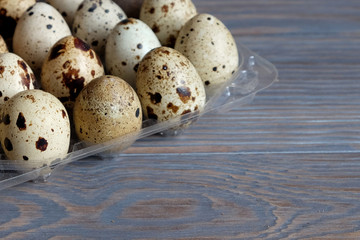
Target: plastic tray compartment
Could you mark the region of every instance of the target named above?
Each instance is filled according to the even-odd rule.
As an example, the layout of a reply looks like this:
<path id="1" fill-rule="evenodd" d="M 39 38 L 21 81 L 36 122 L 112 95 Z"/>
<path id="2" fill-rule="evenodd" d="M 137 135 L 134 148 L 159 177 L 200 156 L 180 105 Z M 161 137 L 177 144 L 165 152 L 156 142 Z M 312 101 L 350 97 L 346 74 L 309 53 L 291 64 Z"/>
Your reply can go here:
<path id="1" fill-rule="evenodd" d="M 184 115 L 178 118 L 175 118 L 165 122 L 157 122 L 150 120 L 144 120 L 142 130 L 135 134 L 129 134 L 102 144 L 88 146 L 82 142 L 77 142 L 73 139 L 70 149 L 71 151 L 67 154 L 65 158 L 54 160 L 49 166 L 45 166 L 35 169 L 22 169 L 21 164 L 21 160 L 6 160 L 4 155 L 1 156 L 0 167 L 0 190 L 28 181 L 42 181 L 47 179 L 51 174 L 51 172 L 66 164 L 94 155 L 115 155 L 131 145 L 136 140 L 155 134 L 174 137 L 183 131 L 176 127 L 185 124 L 190 124 L 199 119 L 202 115 L 212 111 L 223 112 L 242 105 L 250 103 L 254 98 L 256 93 L 268 87 L 277 80 L 278 74 L 276 69 L 271 63 L 252 52 L 241 44 L 237 44 L 240 57 L 241 63 L 238 69 L 229 80 L 215 91 L 208 98 L 204 110 L 200 112 L 190 113 Z"/>

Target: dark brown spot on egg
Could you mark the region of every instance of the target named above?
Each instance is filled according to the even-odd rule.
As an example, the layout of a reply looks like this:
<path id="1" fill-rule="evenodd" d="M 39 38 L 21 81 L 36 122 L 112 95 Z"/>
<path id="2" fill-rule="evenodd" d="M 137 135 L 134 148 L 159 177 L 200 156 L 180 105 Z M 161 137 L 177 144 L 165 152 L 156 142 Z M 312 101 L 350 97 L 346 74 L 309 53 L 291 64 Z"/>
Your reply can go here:
<path id="1" fill-rule="evenodd" d="M 0 90 L 0 97 L 2 97 L 2 92 Z"/>
<path id="2" fill-rule="evenodd" d="M 22 131 L 26 130 L 26 120 L 22 112 L 20 112 L 17 119 L 16 124 L 16 126 L 20 129 L 18 130 Z"/>
<path id="3" fill-rule="evenodd" d="M 140 42 L 137 46 L 138 49 L 142 49 L 143 47 L 143 46 Z"/>
<path id="4" fill-rule="evenodd" d="M 205 81 L 205 85 L 210 85 L 210 81 Z"/>
<path id="5" fill-rule="evenodd" d="M 60 14 L 65 18 L 67 17 L 67 13 L 64 11 Z"/>
<path id="6" fill-rule="evenodd" d="M 91 45 L 96 47 L 97 45 L 98 47 L 99 42 L 96 40 L 92 42 Z"/>
<path id="7" fill-rule="evenodd" d="M 94 3 L 92 5 L 88 10 L 88 12 L 94 12 L 97 7 L 97 5 L 98 4 Z"/>
<path id="8" fill-rule="evenodd" d="M 48 60 L 52 60 L 56 58 L 65 52 L 65 48 L 66 48 L 65 44 L 58 44 L 54 46 L 51 51 L 49 56 Z"/>
<path id="9" fill-rule="evenodd" d="M 217 71 L 217 67 L 213 67 L 212 71 L 213 70 L 215 73 Z"/>
<path id="10" fill-rule="evenodd" d="M 62 72 L 62 82 L 64 86 L 65 86 L 69 89 L 70 99 L 71 101 L 75 101 L 76 98 L 82 89 L 83 89 L 85 80 L 84 77 L 80 76 L 79 75 L 80 69 L 75 69 L 70 66 L 69 67 L 67 72 Z"/>
<path id="11" fill-rule="evenodd" d="M 26 99 L 30 99 L 33 103 L 36 101 L 34 96 L 32 95 L 26 95 L 25 97 Z"/>
<path id="12" fill-rule="evenodd" d="M 154 110 L 150 107 L 148 106 L 146 107 L 148 118 L 157 120 L 158 118 L 158 117 L 154 112 Z"/>
<path id="13" fill-rule="evenodd" d="M 162 98 L 162 95 L 159 93 L 157 93 L 153 94 L 149 92 L 147 93 L 150 97 L 150 101 L 154 104 L 157 104 L 161 102 Z"/>
<path id="14" fill-rule="evenodd" d="M 126 66 L 128 64 L 125 62 L 123 60 L 121 64 L 124 66 Z"/>
<path id="15" fill-rule="evenodd" d="M 4 140 L 4 145 L 7 151 L 12 151 L 13 150 L 13 146 L 11 140 L 6 137 Z"/>
<path id="16" fill-rule="evenodd" d="M 25 62 L 21 60 L 19 60 L 17 61 L 19 66 L 24 72 L 25 73 L 20 73 L 20 77 L 22 81 L 22 85 L 26 88 L 28 89 L 30 88 L 30 84 L 33 79 L 34 81 L 34 76 L 31 76 L 28 72 L 28 68 Z"/>
<path id="17" fill-rule="evenodd" d="M 48 147 L 48 143 L 47 140 L 41 137 L 39 137 L 35 144 L 36 149 L 40 150 L 41 152 L 46 151 L 47 147 Z"/>
<path id="18" fill-rule="evenodd" d="M 84 5 L 82 4 L 84 3 L 81 3 L 78 8 L 77 11 L 78 9 L 78 11 L 82 9 Z"/>
<path id="19" fill-rule="evenodd" d="M 52 29 L 53 26 L 51 24 L 47 24 L 49 25 L 46 25 L 47 29 Z"/>
<path id="20" fill-rule="evenodd" d="M 138 107 L 135 113 L 135 117 L 138 118 L 140 114 L 140 109 Z"/>
<path id="21" fill-rule="evenodd" d="M 167 70 L 168 69 L 167 65 L 163 65 L 163 70 Z"/>
<path id="22" fill-rule="evenodd" d="M 5 70 L 5 67 L 4 66 L 0 66 L 0 74 L 2 78 L 3 76 L 3 74 Z"/>
<path id="23" fill-rule="evenodd" d="M 189 110 L 185 110 L 180 114 L 183 115 L 184 115 L 191 112 L 191 110 L 187 109 Z"/>
<path id="24" fill-rule="evenodd" d="M 155 23 L 152 27 L 153 32 L 156 33 L 160 32 L 160 30 L 159 26 Z"/>
<path id="25" fill-rule="evenodd" d="M 187 103 L 190 99 L 191 95 L 191 91 L 190 88 L 183 86 L 182 87 L 178 87 L 176 90 L 176 91 L 180 98 L 183 103 Z"/>
<path id="26" fill-rule="evenodd" d="M 26 161 L 30 160 L 29 159 L 27 156 L 23 156 L 23 160 Z"/>
<path id="27" fill-rule="evenodd" d="M 75 48 L 79 49 L 86 52 L 90 50 L 90 46 L 87 43 L 80 39 L 76 37 L 75 39 L 74 37 L 74 44 Z"/>
<path id="28" fill-rule="evenodd" d="M 61 110 L 62 114 L 62 117 L 65 118 L 67 117 L 67 114 L 65 110 Z"/>
<path id="29" fill-rule="evenodd" d="M 153 6 L 149 11 L 150 14 L 154 14 L 155 10 L 155 8 Z"/>
<path id="30" fill-rule="evenodd" d="M 91 73 L 92 77 L 94 78 L 96 73 L 95 70 L 92 70 Z"/>
<path id="31" fill-rule="evenodd" d="M 175 113 L 178 111 L 179 107 L 175 105 L 172 104 L 174 103 L 169 103 L 167 106 L 167 108 L 172 110 L 174 114 Z"/>
<path id="32" fill-rule="evenodd" d="M 166 4 L 162 6 L 161 11 L 165 13 L 169 12 L 168 11 L 168 7 L 169 9 L 168 4 L 167 6 Z"/>
<path id="33" fill-rule="evenodd" d="M 6 114 L 3 118 L 3 120 L 1 121 L 3 121 L 5 125 L 9 125 L 11 123 L 10 119 L 10 115 L 8 114 Z"/>

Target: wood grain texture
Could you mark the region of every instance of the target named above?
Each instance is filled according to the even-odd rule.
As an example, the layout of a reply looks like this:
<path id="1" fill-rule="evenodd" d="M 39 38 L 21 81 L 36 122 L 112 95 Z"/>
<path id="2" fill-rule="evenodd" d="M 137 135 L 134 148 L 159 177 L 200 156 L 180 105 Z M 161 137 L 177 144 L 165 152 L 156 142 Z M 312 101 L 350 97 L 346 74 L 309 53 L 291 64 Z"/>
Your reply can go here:
<path id="1" fill-rule="evenodd" d="M 171 139 L 154 136 L 138 141 L 124 153 L 113 158 L 90 158 L 68 165 L 54 173 L 47 183 L 27 183 L 0 192 L 0 238 L 9 239 L 360 239 L 360 163 L 359 159 L 360 145 L 360 21 L 359 14 L 360 2 L 353 0 L 299 0 L 295 1 L 281 0 L 193 0 L 200 12 L 212 13 L 223 21 L 235 35 L 236 40 L 275 64 L 279 71 L 279 81 L 270 88 L 258 94 L 250 105 L 238 107 L 223 114 L 207 114 L 181 136 Z"/>

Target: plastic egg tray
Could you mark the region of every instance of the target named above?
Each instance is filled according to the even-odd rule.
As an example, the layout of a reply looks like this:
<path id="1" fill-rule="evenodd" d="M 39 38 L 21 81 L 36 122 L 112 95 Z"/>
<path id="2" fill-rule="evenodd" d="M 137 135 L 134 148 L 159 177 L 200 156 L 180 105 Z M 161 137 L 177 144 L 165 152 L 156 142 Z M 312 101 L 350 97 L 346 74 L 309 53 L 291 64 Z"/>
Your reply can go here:
<path id="1" fill-rule="evenodd" d="M 158 122 L 151 120 L 143 120 L 143 129 L 135 134 L 129 134 L 102 144 L 93 145 L 89 146 L 82 142 L 76 142 L 76 140 L 72 140 L 70 151 L 63 159 L 55 159 L 49 166 L 45 166 L 35 169 L 25 169 L 21 167 L 21 160 L 6 160 L 5 156 L 1 154 L 0 169 L 0 190 L 29 181 L 44 181 L 50 176 L 52 172 L 66 164 L 95 155 L 108 156 L 114 156 L 128 147 L 137 140 L 154 134 L 158 134 L 169 137 L 175 137 L 183 132 L 183 128 L 177 128 L 184 124 L 191 124 L 200 119 L 202 115 L 211 112 L 222 112 L 230 110 L 234 107 L 239 108 L 239 106 L 250 103 L 258 92 L 270 86 L 277 80 L 278 74 L 276 69 L 271 63 L 247 49 L 244 45 L 237 44 L 240 57 L 240 65 L 238 69 L 228 81 L 220 87 L 215 90 L 207 100 L 204 110 L 200 112 L 189 113 L 177 118 L 172 119 L 164 122 Z"/>

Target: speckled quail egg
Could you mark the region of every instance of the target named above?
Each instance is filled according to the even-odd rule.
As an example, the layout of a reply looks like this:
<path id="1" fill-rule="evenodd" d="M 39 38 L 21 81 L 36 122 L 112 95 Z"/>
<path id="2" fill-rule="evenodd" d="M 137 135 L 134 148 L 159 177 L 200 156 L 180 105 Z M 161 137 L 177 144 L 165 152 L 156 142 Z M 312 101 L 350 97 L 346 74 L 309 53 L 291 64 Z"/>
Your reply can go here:
<path id="1" fill-rule="evenodd" d="M 66 21 L 69 26 L 72 26 L 73 21 L 75 13 L 77 9 L 82 2 L 84 0 L 47 0 L 45 1 L 54 7 L 59 11 Z"/>
<path id="2" fill-rule="evenodd" d="M 139 18 L 140 11 L 143 1 L 144 0 L 114 0 L 114 2 L 118 4 L 124 11 L 129 18 L 131 17 L 134 18 Z"/>
<path id="3" fill-rule="evenodd" d="M 140 61 L 146 53 L 155 48 L 162 46 L 153 31 L 144 23 L 140 20 L 132 18 L 124 20 L 117 24 L 109 35 L 107 40 L 105 54 L 105 64 L 109 74 L 117 76 L 125 80 L 135 89 L 136 73 Z"/>
<path id="4" fill-rule="evenodd" d="M 41 85 L 44 90 L 58 97 L 63 104 L 70 109 L 72 108 L 76 98 L 85 85 L 89 83 L 93 79 L 98 77 L 104 75 L 104 68 L 98 55 L 91 49 L 89 45 L 77 37 L 72 36 L 68 36 L 58 41 L 58 42 L 52 47 L 43 64 L 41 75 Z"/>
<path id="5" fill-rule="evenodd" d="M 54 96 L 41 90 L 34 89 L 23 91 L 15 95 L 6 102 L 1 110 L 1 144 L 7 158 L 11 160 L 22 160 L 22 166 L 34 168 L 49 164 L 53 160 L 66 156 L 69 147 L 70 139 L 70 124 L 67 112 L 62 103 Z"/>
<path id="6" fill-rule="evenodd" d="M 181 28 L 187 21 L 197 14 L 195 6 L 191 0 L 173 1 L 175 0 L 144 0 L 141 8 L 140 15 L 140 19 L 150 26 L 157 36 L 162 44 L 162 45 L 167 46 L 173 47 L 175 43 L 176 39 Z"/>
<path id="7" fill-rule="evenodd" d="M 75 15 L 74 20 L 72 27 L 73 34 L 78 37 L 82 39 L 86 42 L 102 57 L 104 55 L 106 39 L 108 35 L 112 30 L 117 23 L 122 20 L 127 18 L 127 17 L 123 10 L 115 3 L 111 0 L 84 0 L 80 5 Z"/>
<path id="8" fill-rule="evenodd" d="M 227 28 L 220 20 L 213 16 L 208 14 L 199 14 L 187 22 L 180 32 L 175 45 L 175 49 L 179 51 L 189 59 L 194 64 L 205 85 L 208 97 L 212 95 L 212 92 L 231 77 L 239 67 L 239 55 L 235 41 L 231 33 Z"/>
<path id="9" fill-rule="evenodd" d="M 85 86 L 76 100 L 73 111 L 73 119 L 76 133 L 79 139 L 91 144 L 97 143 L 101 143 L 129 134 L 136 133 L 141 129 L 142 121 L 142 114 L 141 105 L 137 95 L 133 88 L 125 81 L 118 77 L 109 75 L 106 75 L 95 79 Z"/>
<path id="10" fill-rule="evenodd" d="M 18 21 L 24 12 L 30 7 L 36 3 L 36 0 L 0 0 L 0 33 L 4 38 L 9 46 L 10 47 L 15 28 Z"/>
<path id="11" fill-rule="evenodd" d="M 25 90 L 34 89 L 34 85 L 36 80 L 32 70 L 24 60 L 16 54 L 8 52 L 9 53 L 4 53 L 0 54 L 0 105 L 1 105 L 8 100 L 17 93 Z"/>
<path id="12" fill-rule="evenodd" d="M 203 83 L 195 68 L 190 61 L 179 52 L 171 48 L 165 47 L 161 47 L 153 50 L 146 54 L 140 63 L 137 74 L 136 85 L 137 92 L 140 99 L 145 117 L 159 121 L 164 121 L 192 112 L 201 111 L 205 104 L 206 97 Z"/>
<path id="13" fill-rule="evenodd" d="M 10 52 L 9 51 L 7 45 L 7 44 L 2 36 L 0 34 L 0 53 Z"/>
<path id="14" fill-rule="evenodd" d="M 50 48 L 60 39 L 71 34 L 69 27 L 62 16 L 55 8 L 48 4 L 42 2 L 38 2 L 27 10 L 21 17 L 16 27 L 13 39 L 13 46 L 14 52 L 23 58 L 30 66 L 36 75 L 40 74 L 42 65 Z"/>

